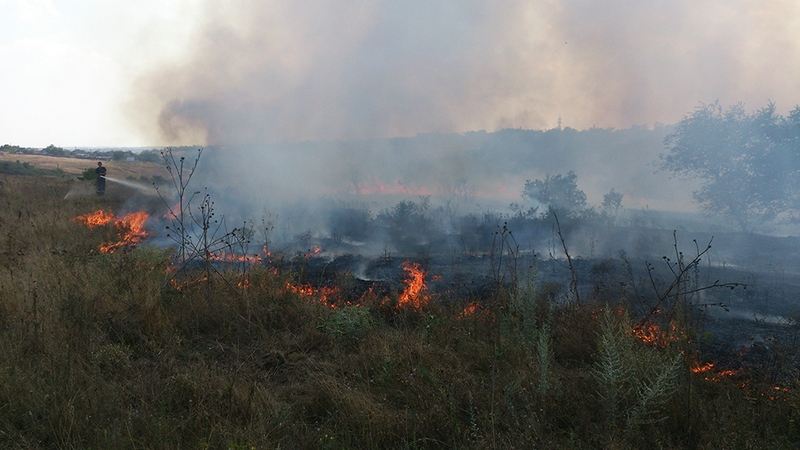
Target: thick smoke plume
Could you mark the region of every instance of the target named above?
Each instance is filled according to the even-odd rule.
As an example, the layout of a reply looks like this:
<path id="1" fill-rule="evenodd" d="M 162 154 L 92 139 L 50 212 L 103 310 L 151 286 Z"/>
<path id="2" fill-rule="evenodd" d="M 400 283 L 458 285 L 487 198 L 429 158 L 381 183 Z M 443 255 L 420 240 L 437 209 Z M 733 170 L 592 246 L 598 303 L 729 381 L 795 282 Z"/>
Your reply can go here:
<path id="1" fill-rule="evenodd" d="M 537 129 L 555 128 L 560 115 L 566 125 L 579 129 L 595 126 L 625 128 L 633 124 L 674 123 L 700 102 L 762 104 L 769 98 L 787 107 L 800 103 L 800 28 L 796 24 L 800 6 L 795 2 L 736 0 L 687 1 L 626 0 L 617 2 L 576 0 L 527 2 L 340 0 L 202 2 L 204 19 L 184 57 L 139 76 L 130 112 L 155 142 L 177 144 L 247 144 L 272 142 L 408 136 L 423 132 L 459 132 L 519 127 Z"/>
<path id="2" fill-rule="evenodd" d="M 459 202 L 458 214 L 475 214 L 517 201 L 525 181 L 574 171 L 591 204 L 597 205 L 612 188 L 622 193 L 625 208 L 671 210 L 691 208 L 694 184 L 653 172 L 670 126 L 702 102 L 743 103 L 754 109 L 771 99 L 787 110 L 800 102 L 800 29 L 792 21 L 800 10 L 794 3 L 738 0 L 679 1 L 631 0 L 619 2 L 575 0 L 524 2 L 341 0 L 306 1 L 273 0 L 261 2 L 199 2 L 204 17 L 183 57 L 139 76 L 130 114 L 154 142 L 210 146 L 198 183 L 213 187 L 220 204 L 237 205 L 237 217 L 257 216 L 263 207 L 276 212 L 293 234 L 309 229 L 333 234 L 310 204 L 307 212 L 295 202 L 312 197 L 338 198 L 375 216 L 399 200 L 434 195 L 434 207 L 450 208 Z M 366 194 L 398 195 L 379 202 Z M 550 131 L 527 132 L 518 128 Z"/>

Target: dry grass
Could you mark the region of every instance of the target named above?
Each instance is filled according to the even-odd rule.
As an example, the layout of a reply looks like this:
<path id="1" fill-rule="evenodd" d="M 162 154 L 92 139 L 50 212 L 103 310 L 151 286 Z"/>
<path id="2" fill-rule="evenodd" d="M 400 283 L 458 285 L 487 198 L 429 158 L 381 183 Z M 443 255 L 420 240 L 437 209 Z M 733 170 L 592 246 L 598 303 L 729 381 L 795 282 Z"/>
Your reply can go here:
<path id="1" fill-rule="evenodd" d="M 78 182 L 54 178 L 2 177 L 0 193 L 0 448 L 182 448 L 257 449 L 328 448 L 793 448 L 800 439 L 796 423 L 800 401 L 794 389 L 776 401 L 760 395 L 773 387 L 753 387 L 751 392 L 684 374 L 666 402 L 634 425 L 612 421 L 596 373 L 601 364 L 602 306 L 590 303 L 556 308 L 549 317 L 553 337 L 547 389 L 541 388 L 539 359 L 524 331 L 525 317 L 489 307 L 488 312 L 458 319 L 461 308 L 433 304 L 418 312 L 395 313 L 377 305 L 334 310 L 285 289 L 292 276 L 255 267 L 248 275 L 249 288 L 236 290 L 221 282 L 178 290 L 166 282 L 170 251 L 145 246 L 108 255 L 96 251 L 109 230 L 89 230 L 71 219 L 101 207 L 120 207 L 124 196 L 63 198 Z M 652 348 L 627 340 L 619 349 L 658 359 L 673 349 Z M 480 299 L 487 305 L 509 305 L 509 298 Z M 617 309 L 617 325 L 623 330 L 628 316 Z M 634 403 L 638 392 L 627 392 Z"/>
<path id="2" fill-rule="evenodd" d="M 88 168 L 95 168 L 97 162 L 93 160 L 50 156 L 0 153 L 0 161 L 4 161 L 28 163 L 39 169 L 61 169 L 65 174 L 79 176 Z M 104 161 L 104 165 L 108 168 L 108 175 L 120 179 L 126 179 L 130 177 L 137 179 L 143 176 L 149 179 L 156 175 L 166 177 L 166 171 L 162 164 L 146 162 Z"/>

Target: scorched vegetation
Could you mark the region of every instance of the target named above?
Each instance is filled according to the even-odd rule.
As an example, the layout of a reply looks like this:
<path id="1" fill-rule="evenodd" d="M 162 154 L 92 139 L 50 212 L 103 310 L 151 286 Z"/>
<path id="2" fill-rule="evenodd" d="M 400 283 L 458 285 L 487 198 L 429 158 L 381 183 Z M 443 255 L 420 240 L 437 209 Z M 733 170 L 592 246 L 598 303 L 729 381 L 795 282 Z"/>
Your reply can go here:
<path id="1" fill-rule="evenodd" d="M 747 369 L 731 375 L 703 358 L 694 344 L 702 337 L 682 307 L 696 288 L 686 278 L 696 266 L 691 260 L 670 261 L 676 281 L 660 291 L 658 308 L 670 319 L 659 325 L 649 319 L 659 311 L 633 312 L 627 300 L 600 288 L 576 301 L 571 290 L 540 281 L 536 260 L 503 266 L 505 276 L 495 289 L 457 298 L 428 289 L 433 276 L 422 262 L 385 261 L 402 274 L 398 286 L 355 288 L 360 281 L 343 271 L 330 286 L 312 286 L 303 278 L 304 264 L 271 265 L 263 261 L 195 268 L 187 264 L 181 279 L 174 278 L 174 251 L 147 246 L 135 221 L 125 193 L 64 198 L 77 181 L 56 177 L 8 175 L 0 183 L 0 448 L 184 448 L 257 449 L 331 448 L 795 448 L 800 442 L 800 397 L 796 375 Z M 494 260 L 519 258 L 512 241 L 503 233 Z"/>

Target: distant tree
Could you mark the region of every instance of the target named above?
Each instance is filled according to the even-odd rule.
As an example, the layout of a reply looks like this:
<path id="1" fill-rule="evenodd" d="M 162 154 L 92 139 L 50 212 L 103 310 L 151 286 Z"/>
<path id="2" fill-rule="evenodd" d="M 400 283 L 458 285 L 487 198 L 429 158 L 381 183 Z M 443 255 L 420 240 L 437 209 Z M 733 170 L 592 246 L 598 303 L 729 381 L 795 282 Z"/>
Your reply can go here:
<path id="1" fill-rule="evenodd" d="M 661 156 L 661 168 L 679 175 L 699 178 L 703 184 L 692 195 L 705 211 L 726 216 L 737 223 L 743 231 L 751 231 L 755 225 L 785 212 L 798 209 L 798 201 L 800 166 L 800 107 L 796 107 L 787 118 L 776 114 L 775 104 L 771 102 L 765 107 L 751 114 L 746 113 L 742 104 L 736 104 L 725 110 L 717 103 L 699 106 L 691 116 L 685 117 L 665 139 L 666 154 Z"/>
<path id="2" fill-rule="evenodd" d="M 132 151 L 115 150 L 110 152 L 111 156 L 114 161 L 124 161 L 127 157 L 131 157 L 135 156 Z"/>
<path id="3" fill-rule="evenodd" d="M 137 155 L 137 160 L 144 162 L 161 162 L 160 151 L 154 149 L 150 150 L 145 150 L 141 152 Z"/>
<path id="4" fill-rule="evenodd" d="M 22 148 L 16 145 L 4 144 L 4 145 L 0 147 L 0 152 L 14 154 L 22 153 Z"/>
<path id="5" fill-rule="evenodd" d="M 604 195 L 603 199 L 602 208 L 605 210 L 611 211 L 615 213 L 621 208 L 623 195 L 622 193 L 617 192 L 612 188 L 608 193 Z"/>
<path id="6" fill-rule="evenodd" d="M 54 156 L 67 156 L 70 152 L 62 148 L 54 146 L 53 143 L 47 147 L 43 149 L 41 153 L 45 155 Z"/>
<path id="7" fill-rule="evenodd" d="M 608 193 L 603 196 L 602 211 L 602 216 L 608 219 L 609 222 L 613 224 L 622 206 L 623 194 L 618 192 L 612 188 Z"/>
<path id="8" fill-rule="evenodd" d="M 397 203 L 393 208 L 380 211 L 376 218 L 376 225 L 386 227 L 388 242 L 392 244 L 395 250 L 412 254 L 422 254 L 429 250 L 431 243 L 431 237 L 435 235 L 433 219 L 429 215 L 430 201 L 428 196 L 420 196 L 420 202 L 404 200 Z"/>
<path id="9" fill-rule="evenodd" d="M 574 217 L 578 216 L 586 209 L 587 201 L 585 193 L 577 187 L 577 175 L 571 170 L 565 177 L 560 174 L 551 177 L 549 175 L 543 180 L 527 180 L 522 193 L 523 198 L 530 200 L 549 207 L 548 211 L 564 212 L 569 216 Z"/>

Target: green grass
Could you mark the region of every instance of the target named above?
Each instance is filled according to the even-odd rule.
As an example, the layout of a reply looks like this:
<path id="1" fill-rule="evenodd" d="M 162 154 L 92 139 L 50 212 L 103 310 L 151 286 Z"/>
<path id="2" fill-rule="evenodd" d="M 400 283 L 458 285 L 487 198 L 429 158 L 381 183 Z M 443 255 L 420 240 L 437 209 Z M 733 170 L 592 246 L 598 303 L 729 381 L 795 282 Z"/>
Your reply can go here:
<path id="1" fill-rule="evenodd" d="M 63 199 L 76 181 L 58 178 L 2 176 L 0 183 L 0 448 L 23 449 L 188 449 L 401 448 L 795 448 L 800 442 L 800 399 L 794 386 L 777 396 L 773 386 L 756 378 L 743 390 L 732 381 L 712 382 L 690 373 L 685 343 L 658 348 L 632 338 L 626 308 L 593 302 L 552 306 L 531 277 L 520 288 L 482 300 L 486 310 L 466 317 L 460 315 L 463 306 L 428 305 L 420 312 L 391 310 L 379 302 L 334 309 L 285 288 L 294 276 L 256 267 L 247 273 L 248 288 L 232 287 L 219 280 L 176 288 L 167 280 L 170 251 L 144 246 L 107 255 L 96 250 L 110 230 L 86 228 L 72 218 L 101 208 L 116 209 L 126 201 L 124 194 Z"/>

